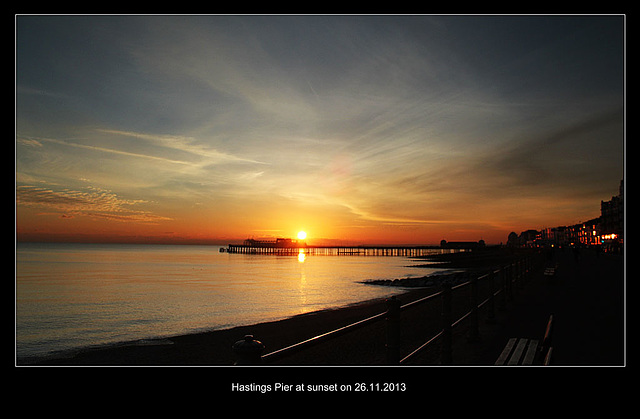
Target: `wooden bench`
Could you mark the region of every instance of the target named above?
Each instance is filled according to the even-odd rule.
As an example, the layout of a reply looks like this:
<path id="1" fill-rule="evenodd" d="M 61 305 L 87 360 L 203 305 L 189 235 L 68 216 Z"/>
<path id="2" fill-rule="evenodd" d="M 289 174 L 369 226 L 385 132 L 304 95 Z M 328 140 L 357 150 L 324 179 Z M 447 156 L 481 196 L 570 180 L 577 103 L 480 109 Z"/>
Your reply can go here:
<path id="1" fill-rule="evenodd" d="M 511 338 L 509 340 L 495 363 L 496 366 L 513 366 L 550 365 L 552 352 L 551 339 L 553 328 L 553 315 L 551 315 L 548 322 L 542 344 L 537 339 L 521 338 Z"/>

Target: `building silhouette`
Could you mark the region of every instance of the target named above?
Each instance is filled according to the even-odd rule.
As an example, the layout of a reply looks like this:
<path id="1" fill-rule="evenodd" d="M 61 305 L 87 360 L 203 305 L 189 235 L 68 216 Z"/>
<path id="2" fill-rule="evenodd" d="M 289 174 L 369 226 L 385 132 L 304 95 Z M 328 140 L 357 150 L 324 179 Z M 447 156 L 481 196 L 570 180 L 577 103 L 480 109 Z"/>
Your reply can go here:
<path id="1" fill-rule="evenodd" d="M 511 232 L 508 237 L 507 246 L 512 247 L 561 247 L 565 246 L 578 247 L 592 247 L 596 246 L 606 251 L 621 251 L 624 243 L 624 183 L 621 179 L 618 196 L 614 196 L 608 201 L 601 201 L 601 213 L 600 217 L 569 226 L 561 226 L 550 228 L 545 228 L 541 230 L 527 230 L 520 233 Z"/>
<path id="2" fill-rule="evenodd" d="M 624 237 L 624 194 L 623 181 L 621 181 L 618 195 L 613 197 L 608 201 L 601 201 L 601 209 L 600 226 L 601 234 L 610 237 L 615 235 L 622 241 Z"/>

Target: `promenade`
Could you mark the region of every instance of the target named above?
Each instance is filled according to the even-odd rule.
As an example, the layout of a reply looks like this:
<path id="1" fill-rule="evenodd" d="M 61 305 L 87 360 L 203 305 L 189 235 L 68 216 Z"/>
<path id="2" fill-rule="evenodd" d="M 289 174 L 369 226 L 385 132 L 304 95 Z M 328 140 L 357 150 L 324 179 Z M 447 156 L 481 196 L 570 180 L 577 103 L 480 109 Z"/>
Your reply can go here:
<path id="1" fill-rule="evenodd" d="M 553 313 L 554 319 L 552 366 L 621 366 L 626 364 L 625 276 L 623 255 L 599 254 L 592 250 L 585 250 L 575 253 L 570 249 L 556 251 L 549 262 L 557 264 L 556 275 L 551 278 L 545 277 L 542 271 L 535 272 L 515 299 L 511 307 L 495 327 L 484 326 L 488 335 L 485 342 L 479 346 L 477 353 L 468 362 L 483 365 L 492 365 L 509 338 L 518 337 L 542 338 L 549 316 Z"/>
<path id="2" fill-rule="evenodd" d="M 551 251 L 545 258 L 544 266 L 536 268 L 521 285 L 514 286 L 514 296 L 503 310 L 497 310 L 494 320 L 489 322 L 481 311 L 479 326 L 479 338 L 469 341 L 468 329 L 464 323 L 454 330 L 452 366 L 493 366 L 508 340 L 513 337 L 522 337 L 542 340 L 550 314 L 554 317 L 552 366 L 622 366 L 626 365 L 625 290 L 624 256 L 599 253 L 586 249 L 575 252 L 571 249 Z M 385 363 L 380 346 L 385 340 L 385 326 L 382 322 L 286 358 L 281 363 L 287 365 L 380 365 Z M 435 303 L 402 314 L 402 333 L 401 352 L 405 354 L 416 348 L 439 328 L 440 303 Z M 405 365 L 410 366 L 441 366 L 440 345 L 437 343 Z M 544 276 L 545 266 L 558 266 L 553 277 Z M 404 305 L 411 300 L 411 294 L 399 297 Z M 459 301 L 463 306 L 466 296 L 460 295 Z"/>

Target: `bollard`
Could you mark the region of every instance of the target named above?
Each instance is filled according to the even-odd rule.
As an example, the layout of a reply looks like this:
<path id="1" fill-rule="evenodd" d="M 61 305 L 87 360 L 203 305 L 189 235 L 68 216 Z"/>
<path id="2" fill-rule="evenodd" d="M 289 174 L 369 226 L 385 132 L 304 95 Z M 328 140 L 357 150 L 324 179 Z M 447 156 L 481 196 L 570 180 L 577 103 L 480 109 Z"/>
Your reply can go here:
<path id="1" fill-rule="evenodd" d="M 393 296 L 386 300 L 387 306 L 386 320 L 387 330 L 387 337 L 386 350 L 387 364 L 392 365 L 398 365 L 400 359 L 399 352 L 400 330 L 400 309 L 401 305 L 399 300 L 394 296 Z"/>
<path id="2" fill-rule="evenodd" d="M 232 348 L 236 356 L 237 360 L 233 365 L 259 365 L 261 362 L 261 355 L 265 347 L 260 341 L 254 340 L 253 335 L 245 335 L 244 339 L 236 342 Z"/>
<path id="3" fill-rule="evenodd" d="M 441 362 L 442 365 L 452 365 L 452 312 L 451 301 L 452 297 L 451 292 L 451 284 L 447 282 L 442 282 L 442 311 L 441 315 L 442 325 L 442 339 Z"/>

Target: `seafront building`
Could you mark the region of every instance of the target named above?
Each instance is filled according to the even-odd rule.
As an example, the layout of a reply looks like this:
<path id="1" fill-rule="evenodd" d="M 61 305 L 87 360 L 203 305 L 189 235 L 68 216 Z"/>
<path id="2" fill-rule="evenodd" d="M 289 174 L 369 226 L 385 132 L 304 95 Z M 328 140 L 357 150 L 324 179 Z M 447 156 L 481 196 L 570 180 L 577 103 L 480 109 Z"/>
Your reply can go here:
<path id="1" fill-rule="evenodd" d="M 616 236 L 623 240 L 624 232 L 624 192 L 623 181 L 621 181 L 618 196 L 614 196 L 608 201 L 601 201 L 601 213 L 600 228 L 603 235 L 612 238 Z"/>
<path id="2" fill-rule="evenodd" d="M 569 226 L 561 226 L 539 230 L 526 230 L 519 235 L 514 232 L 510 233 L 508 237 L 507 245 L 513 247 L 561 247 L 565 246 L 580 247 L 597 247 L 607 251 L 621 251 L 624 243 L 624 184 L 621 180 L 618 195 L 613 197 L 608 201 L 601 201 L 601 213 L 600 217 Z"/>

